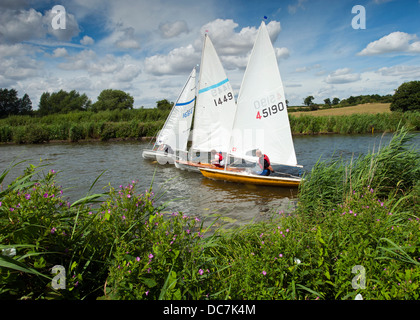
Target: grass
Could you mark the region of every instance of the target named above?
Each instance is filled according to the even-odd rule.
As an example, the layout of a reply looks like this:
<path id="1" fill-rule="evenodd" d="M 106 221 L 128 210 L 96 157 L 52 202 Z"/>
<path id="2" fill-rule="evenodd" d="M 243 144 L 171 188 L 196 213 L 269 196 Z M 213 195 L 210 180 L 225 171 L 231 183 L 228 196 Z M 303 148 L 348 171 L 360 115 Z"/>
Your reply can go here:
<path id="1" fill-rule="evenodd" d="M 132 110 L 124 110 L 104 111 L 96 113 L 87 111 L 64 114 L 57 114 L 41 117 L 19 116 L 13 116 L 0 120 L 0 143 L 12 143 L 21 144 L 42 143 L 54 141 L 74 142 L 96 140 L 106 141 L 114 139 L 140 139 L 144 137 L 153 137 L 162 127 L 169 112 L 155 109 L 136 109 Z M 381 132 L 393 132 L 402 124 L 412 131 L 420 131 L 420 117 L 419 112 L 389 112 L 389 104 L 372 103 L 362 105 L 304 112 L 290 112 L 289 116 L 292 134 L 304 134 L 337 133 L 343 134 Z"/>

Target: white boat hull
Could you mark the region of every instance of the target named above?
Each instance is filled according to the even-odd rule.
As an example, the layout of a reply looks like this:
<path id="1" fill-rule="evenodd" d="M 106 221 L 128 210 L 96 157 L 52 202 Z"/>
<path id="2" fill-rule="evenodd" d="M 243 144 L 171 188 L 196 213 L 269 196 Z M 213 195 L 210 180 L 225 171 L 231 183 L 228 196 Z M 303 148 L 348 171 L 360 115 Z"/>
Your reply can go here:
<path id="1" fill-rule="evenodd" d="M 175 155 L 173 154 L 166 154 L 159 151 L 149 150 L 145 150 L 142 152 L 142 156 L 145 160 L 146 159 L 157 161 L 161 164 L 172 164 L 174 163 Z"/>

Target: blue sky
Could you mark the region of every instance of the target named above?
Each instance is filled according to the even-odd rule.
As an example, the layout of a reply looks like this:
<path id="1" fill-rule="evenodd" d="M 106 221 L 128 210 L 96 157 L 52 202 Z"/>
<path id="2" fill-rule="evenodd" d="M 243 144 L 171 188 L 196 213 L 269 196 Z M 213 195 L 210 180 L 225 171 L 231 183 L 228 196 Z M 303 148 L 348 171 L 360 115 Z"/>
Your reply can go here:
<path id="1" fill-rule="evenodd" d="M 46 0 L 0 0 L 0 88 L 17 88 L 19 96 L 28 93 L 36 110 L 41 93 L 73 89 L 87 94 L 94 103 L 101 91 L 110 88 L 124 90 L 135 98 L 135 107 L 154 107 L 157 101 L 163 99 L 174 101 L 193 67 L 200 63 L 202 37 L 207 29 L 237 95 L 244 71 L 257 29 L 264 16 L 275 48 L 287 98 L 290 105 L 301 105 L 308 94 L 315 97 L 314 102 L 322 103 L 324 99 L 336 97 L 343 99 L 351 95 L 372 94 L 391 94 L 403 82 L 420 79 L 420 0 L 366 0 L 362 1 L 302 0 L 260 0 L 256 1 L 188 0 L 73 0 L 62 2 Z M 66 28 L 54 30 L 52 22 L 57 15 L 51 9 L 56 5 L 62 5 L 66 12 Z M 351 13 L 354 5 L 362 5 L 366 12 L 365 29 L 354 29 L 351 24 L 359 12 Z"/>

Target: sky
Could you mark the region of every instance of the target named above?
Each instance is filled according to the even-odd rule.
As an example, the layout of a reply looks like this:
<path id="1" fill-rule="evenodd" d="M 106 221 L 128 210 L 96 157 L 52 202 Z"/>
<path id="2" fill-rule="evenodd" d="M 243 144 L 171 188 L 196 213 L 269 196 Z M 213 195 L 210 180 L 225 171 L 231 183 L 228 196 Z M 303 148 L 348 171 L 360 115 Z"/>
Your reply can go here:
<path id="1" fill-rule="evenodd" d="M 217 51 L 237 97 L 247 61 L 260 24 L 264 19 L 275 49 L 288 105 L 303 105 L 303 99 L 312 94 L 315 103 L 322 103 L 327 98 L 345 99 L 352 95 L 378 94 L 382 95 L 391 94 L 404 82 L 420 79 L 420 0 L 219 0 L 69 0 L 61 2 L 46 0 L 0 0 L 0 88 L 17 89 L 19 97 L 28 94 L 36 111 L 42 92 L 73 91 L 86 94 L 94 103 L 103 89 L 123 90 L 134 97 L 134 107 L 154 108 L 157 101 L 164 99 L 175 102 L 192 68 L 200 64 L 203 36 L 207 32 Z"/>

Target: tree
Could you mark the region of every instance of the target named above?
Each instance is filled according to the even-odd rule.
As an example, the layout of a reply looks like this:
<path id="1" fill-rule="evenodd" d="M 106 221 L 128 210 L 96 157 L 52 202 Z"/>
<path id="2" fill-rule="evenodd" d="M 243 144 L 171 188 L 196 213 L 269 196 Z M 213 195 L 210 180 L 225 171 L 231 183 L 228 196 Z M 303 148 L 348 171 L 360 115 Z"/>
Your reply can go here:
<path id="1" fill-rule="evenodd" d="M 390 107 L 390 111 L 400 111 L 404 112 L 409 111 L 420 110 L 420 81 L 409 81 L 411 82 L 406 82 L 400 85 L 393 95 Z"/>
<path id="2" fill-rule="evenodd" d="M 324 103 L 329 106 L 331 106 L 332 103 L 331 102 L 330 98 L 326 98 L 328 99 L 324 99 Z"/>
<path id="3" fill-rule="evenodd" d="M 74 111 L 86 111 L 91 105 L 91 101 L 86 94 L 80 95 L 77 91 L 73 90 L 69 92 L 63 90 L 59 90 L 61 91 L 51 93 L 45 92 L 41 95 L 39 105 L 38 111 L 41 116 L 50 114 L 59 113 L 66 113 Z"/>
<path id="4" fill-rule="evenodd" d="M 313 104 L 313 100 L 314 98 L 313 96 L 309 96 L 304 99 L 304 104 L 307 106 L 309 106 Z"/>
<path id="5" fill-rule="evenodd" d="M 340 103 L 340 99 L 336 97 L 334 99 L 333 97 L 332 105 L 336 105 Z"/>
<path id="6" fill-rule="evenodd" d="M 100 94 L 96 102 L 92 106 L 92 110 L 96 112 L 104 110 L 113 110 L 117 109 L 121 110 L 126 109 L 133 109 L 134 99 L 131 95 L 125 92 L 120 90 L 110 89 L 104 89 Z"/>
<path id="7" fill-rule="evenodd" d="M 0 89 L 0 118 L 6 117 L 10 115 L 23 115 L 32 113 L 32 103 L 28 95 L 26 93 L 20 100 L 17 95 L 18 92 L 14 89 Z"/>
<path id="8" fill-rule="evenodd" d="M 164 100 L 157 101 L 157 109 L 160 110 L 164 111 L 167 110 L 171 110 L 173 106 L 174 103 L 169 102 L 167 99 L 162 99 Z"/>

